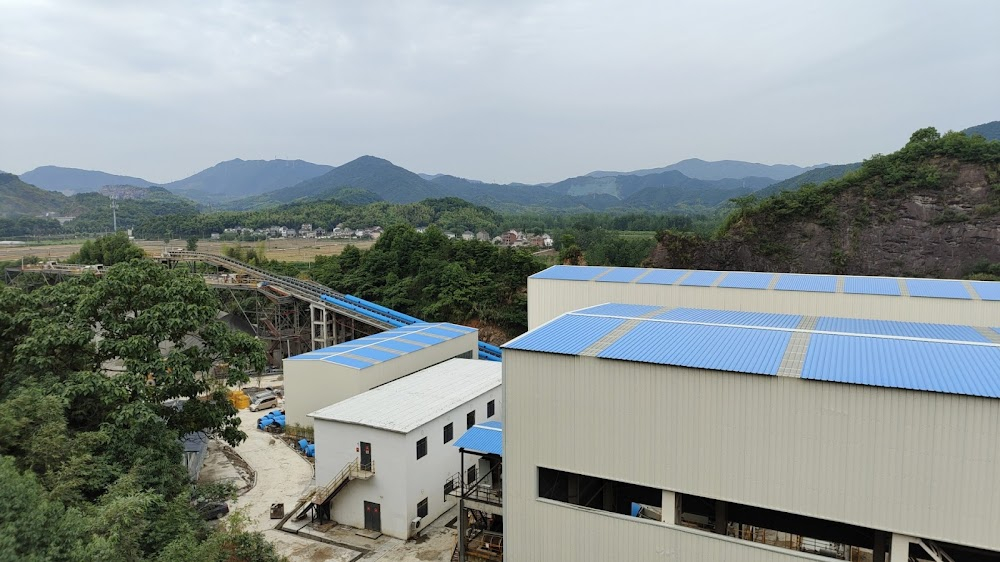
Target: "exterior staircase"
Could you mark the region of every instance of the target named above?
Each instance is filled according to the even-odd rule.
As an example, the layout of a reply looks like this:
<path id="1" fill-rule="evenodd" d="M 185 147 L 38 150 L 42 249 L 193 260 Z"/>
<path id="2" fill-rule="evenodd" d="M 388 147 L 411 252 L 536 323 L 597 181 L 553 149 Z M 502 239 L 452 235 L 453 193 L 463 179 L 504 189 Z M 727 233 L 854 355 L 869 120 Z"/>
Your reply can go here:
<path id="1" fill-rule="evenodd" d="M 314 505 L 320 505 L 326 502 L 340 490 L 340 488 L 351 480 L 357 479 L 366 480 L 374 476 L 374 463 L 370 463 L 366 465 L 362 466 L 359 459 L 354 459 L 346 464 L 342 470 L 326 485 L 311 492 L 311 498 L 308 498 L 309 494 L 304 498 Z"/>

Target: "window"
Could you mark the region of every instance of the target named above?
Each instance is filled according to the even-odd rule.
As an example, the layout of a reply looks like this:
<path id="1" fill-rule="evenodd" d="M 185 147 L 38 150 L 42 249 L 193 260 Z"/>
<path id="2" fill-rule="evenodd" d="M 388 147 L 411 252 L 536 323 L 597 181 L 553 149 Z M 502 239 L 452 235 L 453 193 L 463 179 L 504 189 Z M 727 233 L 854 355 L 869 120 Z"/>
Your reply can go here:
<path id="1" fill-rule="evenodd" d="M 467 414 L 467 429 L 471 429 L 476 423 L 476 414 L 475 409 Z"/>
<path id="2" fill-rule="evenodd" d="M 477 468 L 474 464 L 467 469 L 467 484 L 471 486 L 471 485 L 475 483 L 477 478 Z"/>
<path id="3" fill-rule="evenodd" d="M 448 423 L 443 430 L 443 443 L 446 444 L 453 440 L 453 423 Z"/>
<path id="4" fill-rule="evenodd" d="M 428 513 L 428 500 L 429 499 L 425 498 L 419 502 L 418 501 L 417 508 L 417 516 L 422 518 L 427 517 Z"/>
<path id="5" fill-rule="evenodd" d="M 660 508 L 662 501 L 662 490 L 637 485 L 538 467 L 538 497 L 584 507 L 627 515 L 631 513 L 632 502 Z"/>
<path id="6" fill-rule="evenodd" d="M 487 418 L 490 418 L 494 416 L 495 412 L 495 400 L 490 400 L 487 404 Z"/>
<path id="7" fill-rule="evenodd" d="M 417 441 L 416 448 L 416 458 L 419 459 L 427 455 L 427 438 L 425 437 Z"/>
<path id="8" fill-rule="evenodd" d="M 443 489 L 444 493 L 444 501 L 448 501 L 448 496 L 454 489 L 454 479 L 450 479 L 445 482 Z"/>

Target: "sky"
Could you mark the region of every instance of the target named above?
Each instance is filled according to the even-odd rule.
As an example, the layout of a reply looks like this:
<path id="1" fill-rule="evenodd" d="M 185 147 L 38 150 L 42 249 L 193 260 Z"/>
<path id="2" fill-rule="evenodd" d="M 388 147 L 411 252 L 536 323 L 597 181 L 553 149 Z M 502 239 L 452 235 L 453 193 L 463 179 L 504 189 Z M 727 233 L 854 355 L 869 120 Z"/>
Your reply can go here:
<path id="1" fill-rule="evenodd" d="M 900 148 L 914 130 L 927 126 L 953 131 L 1000 118 L 1000 1 L 825 0 L 801 1 L 632 0 L 623 2 L 488 0 L 386 1 L 0 0 L 0 169 L 16 173 L 51 164 L 136 176 L 159 183 L 180 179 L 224 160 L 284 158 L 338 165 L 370 153 L 413 171 L 450 174 L 492 182 L 544 182 L 601 170 L 630 170 L 662 166 L 690 157 L 804 165 L 849 162 Z"/>

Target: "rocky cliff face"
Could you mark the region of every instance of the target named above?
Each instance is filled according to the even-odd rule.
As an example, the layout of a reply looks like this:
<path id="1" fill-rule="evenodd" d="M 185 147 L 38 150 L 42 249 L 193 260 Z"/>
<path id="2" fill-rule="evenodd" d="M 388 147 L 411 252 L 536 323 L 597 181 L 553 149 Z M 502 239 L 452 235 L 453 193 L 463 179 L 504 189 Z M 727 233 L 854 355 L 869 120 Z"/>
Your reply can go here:
<path id="1" fill-rule="evenodd" d="M 984 144 L 955 132 L 938 138 L 913 141 L 894 155 L 873 157 L 859 171 L 844 178 L 754 203 L 744 202 L 743 207 L 732 215 L 716 238 L 709 240 L 678 234 L 664 234 L 649 261 L 656 267 L 928 277 L 963 277 L 985 262 L 1000 263 L 1000 143 L 987 143 L 985 151 L 966 149 Z M 948 149 L 945 141 L 958 143 L 961 147 Z"/>

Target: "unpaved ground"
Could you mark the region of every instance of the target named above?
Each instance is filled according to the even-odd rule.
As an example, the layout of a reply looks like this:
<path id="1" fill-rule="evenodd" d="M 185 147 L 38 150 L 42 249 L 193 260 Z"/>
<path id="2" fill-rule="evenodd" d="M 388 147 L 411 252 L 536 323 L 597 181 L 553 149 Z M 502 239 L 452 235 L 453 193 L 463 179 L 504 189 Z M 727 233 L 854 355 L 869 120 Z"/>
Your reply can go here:
<path id="1" fill-rule="evenodd" d="M 338 255 L 349 243 L 365 250 L 374 243 L 369 240 L 359 240 L 275 239 L 264 242 L 266 258 L 280 261 L 303 262 L 312 261 L 316 255 Z M 0 246 L 0 261 L 14 260 L 28 256 L 36 256 L 45 261 L 54 261 L 63 260 L 79 249 L 85 239 L 80 239 L 61 243 L 9 246 Z M 166 248 L 184 248 L 187 241 L 178 239 L 166 244 L 162 240 L 156 241 L 137 240 L 136 243 L 150 255 L 158 255 Z M 243 245 L 249 247 L 257 248 L 260 243 L 225 242 L 208 240 L 201 240 L 198 244 L 198 250 L 211 253 L 221 253 L 223 246 Z"/>

